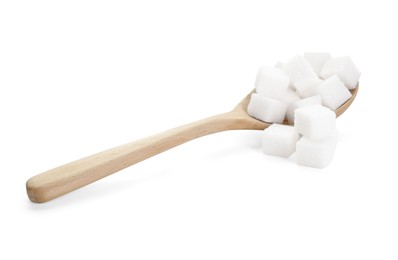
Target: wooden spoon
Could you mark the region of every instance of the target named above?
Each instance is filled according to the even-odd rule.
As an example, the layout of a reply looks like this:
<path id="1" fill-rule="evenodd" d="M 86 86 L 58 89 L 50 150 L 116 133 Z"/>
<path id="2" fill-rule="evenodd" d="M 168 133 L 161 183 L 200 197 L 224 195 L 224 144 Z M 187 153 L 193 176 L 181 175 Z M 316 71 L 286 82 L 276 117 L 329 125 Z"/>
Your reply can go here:
<path id="1" fill-rule="evenodd" d="M 228 130 L 236 130 L 247 129 L 262 130 L 268 127 L 270 124 L 255 119 L 248 115 L 247 108 L 250 98 L 251 92 L 231 111 L 172 129 L 162 133 L 107 150 L 47 171 L 29 179 L 26 184 L 28 197 L 31 201 L 40 203 L 48 201 L 82 187 L 148 158 L 191 140 L 207 135 Z M 359 87 L 351 91 L 352 97 L 335 111 L 338 117 L 349 107 L 355 98 Z"/>

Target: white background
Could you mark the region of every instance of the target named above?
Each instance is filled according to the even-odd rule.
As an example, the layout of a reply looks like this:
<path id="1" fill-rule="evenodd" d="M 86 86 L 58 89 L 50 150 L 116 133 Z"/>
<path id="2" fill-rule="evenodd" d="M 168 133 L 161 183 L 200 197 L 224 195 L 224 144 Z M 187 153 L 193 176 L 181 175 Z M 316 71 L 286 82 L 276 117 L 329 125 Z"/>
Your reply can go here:
<path id="1" fill-rule="evenodd" d="M 340 259 L 398 259 L 398 176 L 396 155 L 397 139 L 396 111 L 398 43 L 396 29 L 398 18 L 392 1 L 123 1 L 0 1 L 0 8 L 0 246 L 0 259 Z M 253 88 L 255 75 L 260 65 L 273 65 L 303 51 L 330 51 L 334 56 L 350 55 L 361 71 L 360 90 L 355 102 L 338 121 L 340 139 L 334 161 L 324 170 L 301 167 L 283 159 L 267 157 L 260 152 L 260 131 L 226 132 L 198 139 L 138 164 L 73 193 L 44 204 L 32 204 L 25 195 L 25 182 L 29 177 L 54 167 L 99 151 L 230 109 Z"/>

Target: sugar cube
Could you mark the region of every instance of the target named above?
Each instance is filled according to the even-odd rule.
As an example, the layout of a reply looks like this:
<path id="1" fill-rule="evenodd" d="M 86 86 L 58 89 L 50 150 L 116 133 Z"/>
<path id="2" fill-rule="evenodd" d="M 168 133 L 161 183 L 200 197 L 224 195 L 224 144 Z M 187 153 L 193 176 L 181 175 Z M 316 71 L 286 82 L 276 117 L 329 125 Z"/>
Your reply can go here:
<path id="1" fill-rule="evenodd" d="M 336 125 L 336 110 L 352 97 L 351 90 L 357 86 L 360 73 L 350 58 L 346 57 L 331 58 L 330 53 L 316 52 L 307 52 L 302 55 L 298 55 L 285 62 L 277 62 L 274 67 L 261 67 L 257 74 L 255 86 L 256 92 L 252 94 L 247 110 L 249 115 L 265 122 L 272 123 L 262 134 L 262 149 L 265 154 L 275 156 L 288 157 L 296 151 L 296 163 L 306 166 L 320 168 L 326 167 L 332 160 L 337 142 Z M 285 117 L 292 126 L 281 124 Z"/>
<path id="2" fill-rule="evenodd" d="M 307 89 L 305 91 L 301 91 L 297 90 L 297 94 L 302 98 L 304 98 L 316 95 L 318 94 L 318 86 L 323 82 L 321 79 L 317 78 L 311 81 L 301 82 L 308 85 L 303 89 Z M 302 89 L 304 88 L 300 88 L 298 89 Z"/>
<path id="3" fill-rule="evenodd" d="M 324 65 L 322 69 L 320 74 L 323 79 L 326 79 L 336 74 L 338 76 L 348 89 L 352 90 L 352 89 L 356 88 L 359 79 L 361 74 L 354 64 L 350 57 L 346 56 L 344 57 L 332 58 L 327 60 Z"/>
<path id="4" fill-rule="evenodd" d="M 258 71 L 255 84 L 256 92 L 261 95 L 266 97 L 273 98 L 279 98 L 283 97 L 287 90 L 290 81 L 288 77 L 279 69 L 267 66 L 262 66 Z"/>
<path id="5" fill-rule="evenodd" d="M 301 165 L 306 166 L 318 168 L 323 168 L 330 164 L 333 158 L 335 149 L 337 144 L 337 134 L 333 134 L 329 136 L 319 140 L 314 140 L 304 136 L 300 138 L 300 139 L 296 144 L 296 162 Z"/>
<path id="6" fill-rule="evenodd" d="M 324 81 L 318 88 L 318 92 L 321 97 L 322 101 L 322 105 L 323 105 L 333 110 L 335 110 L 348 100 L 352 95 L 349 90 L 345 87 L 344 83 L 340 81 L 339 77 L 336 75 L 334 75 Z"/>
<path id="7" fill-rule="evenodd" d="M 284 101 L 289 104 L 296 101 L 300 100 L 300 98 L 293 89 L 289 88 L 288 89 L 286 93 L 282 99 Z"/>
<path id="8" fill-rule="evenodd" d="M 331 57 L 330 54 L 331 53 L 321 52 L 306 52 L 305 54 L 304 52 L 304 57 L 311 66 L 317 75 L 320 76 L 320 74 L 325 62 Z"/>
<path id="9" fill-rule="evenodd" d="M 304 136 L 311 139 L 321 139 L 326 137 L 334 133 L 336 128 L 336 116 L 335 112 L 323 106 L 319 105 L 314 105 L 300 108 L 295 110 L 295 114 L 294 125 L 297 131 Z"/>
<path id="10" fill-rule="evenodd" d="M 283 101 L 270 98 L 262 96 L 256 93 L 252 93 L 250 101 L 248 107 L 248 114 L 253 117 L 265 122 L 276 123 L 282 123 L 284 119 L 287 107 L 287 103 Z"/>
<path id="11" fill-rule="evenodd" d="M 303 56 L 297 55 L 289 60 L 284 67 L 284 71 L 285 73 L 291 81 L 296 90 L 301 92 L 305 91 L 311 87 L 310 83 L 316 81 L 318 78 L 316 74 L 309 63 L 305 60 Z"/>
<path id="12" fill-rule="evenodd" d="M 319 95 L 315 95 L 317 96 L 314 96 L 306 98 L 290 103 L 288 106 L 286 114 L 289 124 L 294 124 L 294 112 L 296 109 L 308 106 L 315 105 L 321 105 L 321 98 Z"/>
<path id="13" fill-rule="evenodd" d="M 262 149 L 265 154 L 275 156 L 288 157 L 294 152 L 296 147 L 296 143 L 299 139 L 299 135 L 292 126 L 276 124 L 273 124 L 267 128 L 263 131 L 262 138 Z"/>

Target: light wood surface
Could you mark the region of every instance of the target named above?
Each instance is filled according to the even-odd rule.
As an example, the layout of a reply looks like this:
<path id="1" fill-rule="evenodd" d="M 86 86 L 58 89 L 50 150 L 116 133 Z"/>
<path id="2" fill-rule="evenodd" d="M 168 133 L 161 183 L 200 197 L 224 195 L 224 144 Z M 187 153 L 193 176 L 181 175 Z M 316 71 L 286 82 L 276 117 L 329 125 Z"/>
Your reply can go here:
<path id="1" fill-rule="evenodd" d="M 252 129 L 257 130 L 261 130 L 267 128 L 270 124 L 254 119 L 247 114 L 247 106 L 250 100 L 250 93 L 231 111 L 226 113 L 207 118 L 196 122 L 175 128 L 162 133 L 139 140 L 104 151 L 67 164 L 50 170 L 35 176 L 29 179 L 26 184 L 27 192 L 29 199 L 33 202 L 46 202 L 89 184 L 132 165 L 176 146 L 197 138 L 207 135 L 228 130 Z M 350 106 L 356 95 L 358 87 L 352 91 L 353 96 L 335 112 L 338 117 Z"/>

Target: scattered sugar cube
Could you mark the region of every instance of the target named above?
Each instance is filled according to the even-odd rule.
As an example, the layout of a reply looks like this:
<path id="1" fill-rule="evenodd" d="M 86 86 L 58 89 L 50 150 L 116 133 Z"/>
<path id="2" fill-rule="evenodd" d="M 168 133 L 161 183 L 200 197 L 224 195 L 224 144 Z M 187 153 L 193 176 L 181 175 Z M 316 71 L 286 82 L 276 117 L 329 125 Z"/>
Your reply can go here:
<path id="1" fill-rule="evenodd" d="M 279 98 L 283 97 L 287 90 L 290 81 L 288 77 L 279 69 L 267 66 L 262 66 L 258 71 L 255 84 L 256 92 L 261 95 L 266 97 L 273 98 Z"/>
<path id="2" fill-rule="evenodd" d="M 320 76 L 321 71 L 326 61 L 327 60 L 331 58 L 331 57 L 330 53 L 322 52 L 306 52 L 305 54 L 304 52 L 304 57 L 311 66 L 317 75 Z"/>
<path id="3" fill-rule="evenodd" d="M 287 108 L 286 102 L 262 96 L 256 93 L 252 93 L 250 101 L 248 107 L 248 114 L 253 117 L 265 122 L 276 123 L 282 123 L 284 119 Z"/>
<path id="4" fill-rule="evenodd" d="M 323 106 L 319 105 L 314 105 L 300 108 L 295 110 L 295 114 L 294 125 L 297 131 L 304 136 L 311 139 L 321 139 L 326 137 L 334 133 L 336 128 L 336 116 L 335 112 Z"/>
<path id="5" fill-rule="evenodd" d="M 256 80 L 256 93 L 252 94 L 248 108 L 248 114 L 255 118 L 272 124 L 262 133 L 262 149 L 265 154 L 275 156 L 288 157 L 296 151 L 296 163 L 306 166 L 320 168 L 326 167 L 332 160 L 337 142 L 336 126 L 336 115 L 335 110 L 345 103 L 352 95 L 349 90 L 354 89 L 358 83 L 360 73 L 350 58 L 346 57 L 331 58 L 329 53 L 308 52 L 291 58 L 287 63 L 277 62 L 273 68 L 265 66 L 259 69 Z M 285 117 L 289 122 L 295 126 L 281 125 Z"/>
<path id="6" fill-rule="evenodd" d="M 295 151 L 296 147 L 296 143 L 299 139 L 299 134 L 295 131 L 294 127 L 285 125 L 273 124 L 267 128 L 263 131 L 262 138 L 262 149 L 265 154 L 275 156 L 288 157 Z"/>
<path id="7" fill-rule="evenodd" d="M 319 95 L 315 95 L 317 96 L 314 96 L 306 98 L 290 103 L 288 106 L 286 114 L 289 124 L 294 124 L 294 113 L 296 109 L 308 106 L 317 105 L 321 105 L 321 98 Z"/>
<path id="8" fill-rule="evenodd" d="M 284 71 L 285 73 L 291 81 L 296 90 L 301 92 L 305 91 L 311 87 L 311 82 L 317 81 L 318 77 L 314 71 L 309 63 L 305 60 L 303 56 L 297 55 L 289 60 L 284 67 Z"/>
<path id="9" fill-rule="evenodd" d="M 333 134 L 325 138 L 318 140 L 313 140 L 305 136 L 300 138 L 296 145 L 296 162 L 301 165 L 306 166 L 318 168 L 323 168 L 330 164 L 333 158 L 335 149 L 337 144 L 337 134 Z"/>
<path id="10" fill-rule="evenodd" d="M 335 74 L 338 76 L 348 89 L 352 90 L 352 89 L 356 88 L 361 74 L 354 64 L 350 57 L 346 56 L 344 57 L 332 58 L 327 60 L 324 65 L 320 74 L 323 79 L 327 79 Z"/>
<path id="11" fill-rule="evenodd" d="M 321 97 L 322 101 L 322 105 L 323 105 L 335 111 L 335 110 L 348 100 L 352 95 L 349 90 L 345 87 L 344 83 L 341 81 L 337 75 L 334 75 L 324 81 L 318 88 L 318 92 Z"/>

